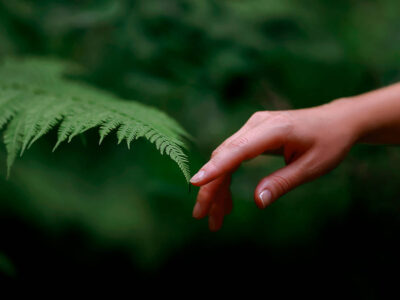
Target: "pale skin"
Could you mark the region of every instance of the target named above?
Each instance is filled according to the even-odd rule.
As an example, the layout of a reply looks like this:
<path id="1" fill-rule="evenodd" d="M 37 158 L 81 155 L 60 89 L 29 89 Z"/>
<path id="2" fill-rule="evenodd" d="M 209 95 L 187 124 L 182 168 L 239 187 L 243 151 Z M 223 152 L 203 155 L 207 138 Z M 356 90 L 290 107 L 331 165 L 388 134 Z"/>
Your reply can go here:
<path id="1" fill-rule="evenodd" d="M 284 158 L 286 166 L 261 179 L 254 192 L 254 199 L 257 206 L 262 210 L 285 194 L 300 185 L 315 179 L 325 174 L 334 168 L 343 160 L 350 149 L 357 143 L 390 144 L 400 144 L 400 83 L 354 97 L 341 98 L 320 106 L 303 109 L 280 111 L 261 111 L 254 113 L 242 127 L 214 150 L 209 161 L 192 177 L 191 183 L 200 187 L 193 211 L 193 217 L 199 219 L 209 216 L 209 230 L 214 231 L 220 230 L 225 215 L 229 214 L 232 209 L 232 196 L 230 190 L 231 175 L 239 167 L 242 162 L 266 153 L 280 153 Z"/>

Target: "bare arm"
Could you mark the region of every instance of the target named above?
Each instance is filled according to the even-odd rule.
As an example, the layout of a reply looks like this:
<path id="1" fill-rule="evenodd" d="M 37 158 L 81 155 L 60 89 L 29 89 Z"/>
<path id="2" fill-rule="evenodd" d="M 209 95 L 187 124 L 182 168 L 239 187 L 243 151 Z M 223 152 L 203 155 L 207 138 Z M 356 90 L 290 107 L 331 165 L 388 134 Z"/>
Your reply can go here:
<path id="1" fill-rule="evenodd" d="M 379 144 L 400 144 L 400 83 L 388 87 L 377 90 L 354 97 L 342 101 L 347 101 L 348 111 L 354 111 L 356 121 L 358 122 L 361 130 L 360 133 L 359 142 Z"/>
<path id="2" fill-rule="evenodd" d="M 210 230 L 214 231 L 219 229 L 222 225 L 224 216 L 232 210 L 232 200 L 230 190 L 231 175 L 244 160 L 251 159 L 263 153 L 280 150 L 283 154 L 286 163 L 285 167 L 274 172 L 261 180 L 255 190 L 254 197 L 256 203 L 259 208 L 264 208 L 295 187 L 321 176 L 337 166 L 355 143 L 400 144 L 400 83 L 355 97 L 342 98 L 320 106 L 304 109 L 281 111 L 263 111 L 257 112 L 234 134 L 223 142 L 212 154 L 211 158 L 191 180 L 192 185 L 201 186 L 193 212 L 194 218 L 202 218 L 208 215 Z"/>

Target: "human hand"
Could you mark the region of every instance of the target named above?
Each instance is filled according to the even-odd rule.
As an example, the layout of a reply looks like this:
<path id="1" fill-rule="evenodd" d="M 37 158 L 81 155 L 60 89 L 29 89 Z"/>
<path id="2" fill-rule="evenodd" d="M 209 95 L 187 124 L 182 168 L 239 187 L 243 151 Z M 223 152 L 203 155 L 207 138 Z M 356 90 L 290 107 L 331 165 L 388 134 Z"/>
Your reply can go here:
<path id="1" fill-rule="evenodd" d="M 224 217 L 232 211 L 232 199 L 230 189 L 231 175 L 243 161 L 254 158 L 261 154 L 273 152 L 281 152 L 284 158 L 286 166 L 274 172 L 261 180 L 256 187 L 254 194 L 255 203 L 261 209 L 266 207 L 295 187 L 323 175 L 338 165 L 359 137 L 360 131 L 353 113 L 348 112 L 346 99 L 341 99 L 321 106 L 305 109 L 281 111 L 262 111 L 254 113 L 241 129 L 224 141 L 212 154 L 211 158 L 191 180 L 192 185 L 200 186 L 192 217 L 199 219 L 209 216 L 209 227 L 211 231 L 217 231 L 222 225 Z"/>

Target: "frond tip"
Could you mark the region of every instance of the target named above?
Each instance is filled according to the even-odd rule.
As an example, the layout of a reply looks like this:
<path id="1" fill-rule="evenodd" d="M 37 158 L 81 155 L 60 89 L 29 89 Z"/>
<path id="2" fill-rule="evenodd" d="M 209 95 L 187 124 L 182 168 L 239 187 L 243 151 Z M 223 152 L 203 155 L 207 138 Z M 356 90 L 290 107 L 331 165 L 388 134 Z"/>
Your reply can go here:
<path id="1" fill-rule="evenodd" d="M 24 60 L 10 59 L 3 62 L 0 66 L 0 130 L 7 126 L 4 132 L 4 140 L 7 150 L 8 156 L 7 160 L 8 174 L 15 159 L 52 128 L 59 124 L 58 137 L 54 150 L 64 141 L 70 142 L 72 138 L 94 127 L 99 127 L 99 145 L 107 135 L 116 130 L 119 143 L 125 140 L 128 147 L 136 139 L 145 138 L 155 145 L 162 155 L 166 153 L 180 168 L 188 182 L 190 175 L 187 156 L 183 150 L 186 146 L 182 139 L 190 136 L 175 121 L 161 111 L 136 102 L 122 100 L 112 95 L 84 84 L 65 79 L 62 75 L 67 66 L 65 63 L 42 59 L 30 59 Z"/>

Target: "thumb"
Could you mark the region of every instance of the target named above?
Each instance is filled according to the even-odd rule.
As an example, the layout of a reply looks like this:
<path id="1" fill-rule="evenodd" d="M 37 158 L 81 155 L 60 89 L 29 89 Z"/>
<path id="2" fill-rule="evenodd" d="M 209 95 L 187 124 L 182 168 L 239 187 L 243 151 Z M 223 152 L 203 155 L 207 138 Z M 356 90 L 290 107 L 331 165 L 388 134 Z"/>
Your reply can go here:
<path id="1" fill-rule="evenodd" d="M 256 187 L 254 197 L 256 204 L 259 208 L 264 208 L 266 207 L 285 194 L 296 187 L 312 179 L 309 170 L 309 155 L 299 158 L 288 165 L 278 170 L 266 177 L 262 179 Z"/>

